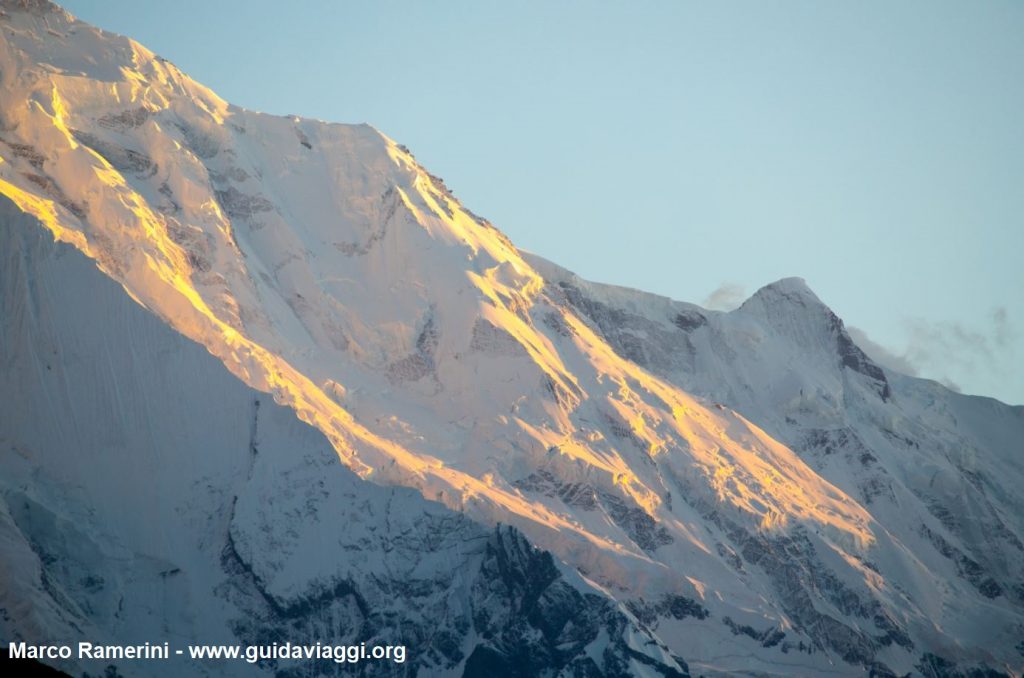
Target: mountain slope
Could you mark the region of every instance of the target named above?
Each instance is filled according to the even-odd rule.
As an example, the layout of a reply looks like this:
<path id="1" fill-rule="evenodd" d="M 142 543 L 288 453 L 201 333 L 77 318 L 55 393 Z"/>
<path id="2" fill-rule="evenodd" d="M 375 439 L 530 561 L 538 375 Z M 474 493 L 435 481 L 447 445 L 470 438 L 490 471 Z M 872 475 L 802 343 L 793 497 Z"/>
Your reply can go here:
<path id="1" fill-rule="evenodd" d="M 326 438 L 344 466 L 366 481 L 409 487 L 482 524 L 510 524 L 612 597 L 679 656 L 707 671 L 843 672 L 858 666 L 910 671 L 926 652 L 960 662 L 1021 670 L 1014 642 L 1023 627 L 1015 551 L 1022 533 L 1013 484 L 1020 453 L 974 435 L 968 439 L 983 469 L 974 494 L 957 493 L 971 477 L 949 459 L 961 443 L 913 408 L 930 407 L 919 382 L 889 376 L 859 351 L 832 314 L 801 284 L 786 280 L 759 293 L 734 314 L 714 318 L 694 306 L 659 315 L 674 303 L 585 285 L 549 264 L 525 257 L 492 225 L 467 210 L 403 148 L 372 128 L 262 115 L 231 106 L 135 42 L 88 27 L 47 3 L 5 3 L 0 46 L 0 190 L 20 213 L 90 258 L 132 298 L 169 326 L 202 346 L 249 388 L 268 393 Z M 318 543 L 281 512 L 265 518 L 272 527 L 300 533 L 277 568 L 281 573 L 320 565 L 333 572 L 333 560 L 299 557 Z M 936 390 L 967 419 L 999 416 L 1005 441 L 1019 440 L 1020 411 L 964 404 Z M 808 451 L 829 448 L 880 457 L 879 472 L 826 463 Z M 913 476 L 923 461 L 937 464 L 950 486 L 934 496 Z M 971 517 L 954 530 L 939 509 L 902 513 L 911 496 L 917 509 L 930 501 Z M 920 455 L 899 465 L 886 432 L 917 444 Z M 892 505 L 875 505 L 864 493 L 869 484 L 894 488 Z M 278 542 L 256 542 L 252 552 L 279 551 Z M 946 444 L 939 452 L 916 441 L 924 436 Z M 1012 471 L 989 482 L 1005 459 Z M 266 497 L 286 490 L 267 479 Z"/>
<path id="2" fill-rule="evenodd" d="M 1018 644 L 1019 621 L 1010 616 L 994 624 L 990 616 L 1019 608 L 1024 599 L 1021 532 L 1022 498 L 1019 489 L 1024 481 L 1024 407 L 1012 407 L 987 398 L 963 396 L 930 381 L 900 375 L 875 365 L 854 343 L 838 318 L 798 279 L 783 280 L 763 288 L 733 313 L 720 313 L 637 291 L 588 282 L 532 254 L 530 260 L 614 348 L 644 367 L 691 392 L 732 407 L 798 452 L 816 471 L 854 498 L 944 581 L 945 597 L 932 599 L 929 613 L 941 629 L 959 628 L 946 653 L 962 655 L 970 644 L 986 650 L 976 655 L 984 661 L 990 647 Z"/>
<path id="3" fill-rule="evenodd" d="M 0 308 L 5 319 L 0 344 L 0 390 L 20 397 L 7 405 L 0 429 L 0 533 L 4 566 L 0 571 L 0 627 L 5 641 L 124 643 L 164 642 L 267 643 L 283 640 L 408 645 L 406 663 L 370 665 L 371 674 L 480 675 L 480 665 L 517 661 L 547 668 L 630 675 L 651 667 L 651 675 L 683 675 L 684 669 L 612 601 L 507 527 L 487 528 L 403 488 L 383 488 L 360 480 L 338 462 L 326 438 L 262 394 L 243 385 L 202 349 L 141 309 L 76 250 L 53 242 L 33 218 L 13 213 L 13 205 L 4 200 L 0 241 L 4 252 L 18 253 L 2 270 Z M 146 664 L 141 674 L 252 674 L 247 662 L 183 665 L 180 661 Z M 77 673 L 104 669 L 86 662 L 61 666 Z"/>

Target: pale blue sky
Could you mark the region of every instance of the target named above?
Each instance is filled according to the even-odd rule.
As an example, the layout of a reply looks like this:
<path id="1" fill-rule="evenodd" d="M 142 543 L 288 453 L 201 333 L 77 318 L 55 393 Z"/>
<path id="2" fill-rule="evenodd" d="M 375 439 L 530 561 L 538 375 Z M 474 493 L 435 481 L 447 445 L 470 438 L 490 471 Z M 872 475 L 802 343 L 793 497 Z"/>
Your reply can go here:
<path id="1" fill-rule="evenodd" d="M 1018 2 L 526 2 L 163 2 L 68 0 L 62 4 L 87 22 L 134 37 L 234 103 L 266 112 L 372 124 L 411 149 L 432 172 L 441 176 L 468 207 L 490 219 L 521 245 L 592 279 L 635 287 L 701 303 L 723 283 L 747 293 L 777 278 L 799 274 L 842 317 L 926 377 L 949 379 L 967 391 L 1024 404 L 1024 3 Z"/>

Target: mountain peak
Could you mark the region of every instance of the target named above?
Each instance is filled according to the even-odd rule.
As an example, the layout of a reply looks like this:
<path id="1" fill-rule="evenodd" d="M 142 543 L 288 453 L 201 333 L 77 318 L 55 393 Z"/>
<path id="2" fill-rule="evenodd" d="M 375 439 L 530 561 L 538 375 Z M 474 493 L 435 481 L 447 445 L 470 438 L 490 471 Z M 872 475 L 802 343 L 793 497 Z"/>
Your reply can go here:
<path id="1" fill-rule="evenodd" d="M 753 315 L 767 322 L 783 335 L 812 351 L 821 346 L 828 346 L 828 353 L 838 356 L 840 365 L 867 377 L 876 393 L 885 401 L 891 396 L 891 390 L 883 370 L 868 357 L 856 344 L 847 332 L 843 320 L 812 291 L 804 279 L 797 277 L 788 277 L 769 284 L 761 288 L 742 305 L 739 310 Z"/>
<path id="2" fill-rule="evenodd" d="M 0 425 L 0 608 L 31 611 L 0 617 L 0 635 L 42 642 L 82 629 L 106 643 L 131 628 L 135 638 L 302 638 L 308 630 L 338 628 L 340 643 L 393 635 L 421 646 L 410 673 L 608 673 L 642 675 L 691 660 L 720 674 L 904 674 L 920 657 L 1018 666 L 1019 629 L 1024 628 L 1021 506 L 1013 493 L 1024 477 L 1011 454 L 1022 434 L 1019 419 L 892 380 L 853 343 L 842 322 L 799 277 L 764 286 L 734 313 L 722 313 L 625 288 L 589 283 L 552 263 L 524 255 L 490 222 L 467 211 L 441 180 L 375 128 L 261 114 L 233 106 L 136 42 L 73 20 L 44 2 L 0 1 L 13 10 L 0 29 L 0 365 L 0 393 L 14 408 Z M 542 610 L 543 629 L 523 622 L 523 611 Z M 612 640 L 608 622 L 630 635 L 627 646 Z M 610 613 L 624 608 L 640 626 Z"/>
<path id="3" fill-rule="evenodd" d="M 786 277 L 763 286 L 748 299 L 740 308 L 744 307 L 756 300 L 766 303 L 776 301 L 783 301 L 804 306 L 824 306 L 823 302 L 811 289 L 802 277 Z"/>
<path id="4" fill-rule="evenodd" d="M 765 285 L 752 294 L 737 310 L 744 313 L 753 314 L 759 317 L 774 318 L 777 324 L 780 315 L 788 316 L 795 314 L 806 319 L 812 316 L 832 315 L 832 311 L 811 289 L 802 277 L 787 277 Z M 816 309 L 817 313 L 807 313 Z"/>

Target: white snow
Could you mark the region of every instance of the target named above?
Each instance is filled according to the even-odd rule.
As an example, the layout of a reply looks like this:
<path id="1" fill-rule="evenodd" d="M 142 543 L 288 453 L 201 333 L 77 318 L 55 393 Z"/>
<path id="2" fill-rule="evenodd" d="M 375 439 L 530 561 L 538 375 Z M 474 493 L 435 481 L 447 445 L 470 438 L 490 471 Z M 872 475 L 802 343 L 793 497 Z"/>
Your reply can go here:
<path id="1" fill-rule="evenodd" d="M 768 539 L 805 538 L 819 564 L 860 601 L 875 601 L 910 634 L 915 650 L 884 649 L 892 669 L 909 671 L 922 651 L 1020 670 L 1021 658 L 1013 646 L 1024 628 L 1024 588 L 1021 411 L 887 372 L 892 394 L 880 398 L 880 380 L 841 364 L 832 314 L 799 279 L 780 280 L 727 315 L 631 290 L 588 283 L 538 257 L 524 255 L 492 225 L 469 212 L 404 149 L 372 127 L 263 115 L 230 105 L 143 47 L 54 11 L 38 15 L 10 10 L 0 21 L 0 191 L 9 202 L 5 219 L 21 214 L 89 257 L 134 300 L 217 359 L 247 387 L 266 394 L 324 435 L 345 467 L 376 484 L 405 486 L 485 524 L 509 523 L 622 601 L 681 595 L 702 602 L 713 614 L 714 631 L 702 636 L 692 619 L 664 621 L 658 632 L 675 654 L 723 671 L 796 665 L 828 675 L 836 658 L 763 647 L 718 622 L 725 616 L 759 630 L 792 626 L 779 573 L 735 565 L 738 531 Z M 218 401 L 188 403 L 165 431 L 152 431 L 144 412 L 117 391 L 88 398 L 89 370 L 116 370 L 126 393 L 161 390 L 161 379 L 190 383 L 210 369 L 193 361 L 164 373 L 129 374 L 121 362 L 153 338 L 130 325 L 101 327 L 82 347 L 16 346 L 40 370 L 50 349 L 59 371 L 71 355 L 100 356 L 67 392 L 46 392 L 46 402 L 16 402 L 4 410 L 13 421 L 51 422 L 39 450 L 67 450 L 73 443 L 112 450 L 101 461 L 74 463 L 63 457 L 9 455 L 22 474 L 40 472 L 98 498 L 90 529 L 111 530 L 160 564 L 192 549 L 209 525 L 152 527 L 121 507 L 149 501 L 196 523 L 204 515 L 201 477 L 247 475 L 257 488 L 238 500 L 237 549 L 252 558 L 269 590 L 285 595 L 329 573 L 320 531 L 299 531 L 283 542 L 273 539 L 278 514 L 302 522 L 302 497 L 280 492 L 333 473 L 307 456 L 284 468 L 218 455 L 250 432 L 194 425 L 191 419 L 248 421 L 218 413 Z M 45 314 L 106 318 L 93 296 L 55 272 Z M 160 478 L 158 493 L 135 499 L 101 491 L 103 482 L 139 465 L 134 472 Z M 2 512 L 0 531 L 27 582 L 38 567 Z M 90 401 L 125 413 L 117 429 L 89 432 Z M 841 620 L 851 614 L 803 578 L 814 611 Z M 194 459 L 135 456 L 143 447 L 194 450 Z M 964 560 L 941 553 L 935 535 L 985 571 L 971 582 Z M 801 436 L 845 436 L 835 456 L 808 452 L 828 445 Z M 978 580 L 993 575 L 1006 591 L 993 599 L 980 595 Z M 868 635 L 882 635 L 870 616 L 853 621 Z M 605 310 L 590 313 L 562 282 Z M 102 337 L 128 335 L 116 355 Z M 678 314 L 704 318 L 697 328 L 674 320 Z M 398 565 L 366 561 L 365 571 Z M 935 504 L 956 517 L 942 523 Z M 607 327 L 592 315 L 610 313 Z M 857 444 L 872 460 L 852 455 Z"/>

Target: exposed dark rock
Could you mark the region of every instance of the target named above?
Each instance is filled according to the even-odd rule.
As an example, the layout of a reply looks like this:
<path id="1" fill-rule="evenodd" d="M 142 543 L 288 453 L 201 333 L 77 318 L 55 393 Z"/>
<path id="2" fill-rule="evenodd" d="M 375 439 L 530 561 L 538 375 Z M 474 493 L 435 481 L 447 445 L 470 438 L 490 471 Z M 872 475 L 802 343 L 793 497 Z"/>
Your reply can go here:
<path id="1" fill-rule="evenodd" d="M 627 504 L 625 500 L 612 494 L 602 491 L 597 494 L 601 504 L 606 510 L 614 523 L 622 529 L 636 545 L 645 551 L 650 552 L 655 550 L 659 547 L 674 542 L 673 538 L 669 532 L 651 516 L 639 506 Z"/>
<path id="2" fill-rule="evenodd" d="M 244 219 L 250 219 L 258 213 L 271 211 L 275 208 L 272 203 L 263 196 L 244 194 L 233 186 L 229 186 L 224 190 L 215 190 L 214 193 L 224 212 L 233 219 L 239 218 Z"/>
<path id="3" fill-rule="evenodd" d="M 722 620 L 725 625 L 730 628 L 733 635 L 744 635 L 749 637 L 760 643 L 763 647 L 768 648 L 776 646 L 785 638 L 786 634 L 779 629 L 771 628 L 759 631 L 748 625 L 737 624 L 730 617 L 726 616 Z"/>
<path id="4" fill-rule="evenodd" d="M 31 173 L 23 173 L 23 176 L 29 181 L 37 186 L 75 216 L 80 219 L 84 219 L 87 214 L 86 207 L 72 200 L 65 194 L 61 188 L 48 177 Z"/>
<path id="5" fill-rule="evenodd" d="M 388 365 L 386 371 L 389 381 L 394 384 L 416 381 L 435 372 L 435 355 L 438 339 L 436 327 L 431 313 L 427 319 L 416 340 L 415 352 Z"/>
<path id="6" fill-rule="evenodd" d="M 615 308 L 591 298 L 581 289 L 569 282 L 563 281 L 558 283 L 557 292 L 551 295 L 555 298 L 560 297 L 581 315 L 583 320 L 593 327 L 621 356 L 641 366 L 667 372 L 678 370 L 686 372 L 692 371 L 695 350 L 688 334 L 689 330 L 676 323 L 677 330 L 639 315 Z M 673 321 L 681 319 L 683 325 L 696 327 L 707 322 L 705 317 L 696 311 L 686 311 L 679 314 Z"/>
<path id="7" fill-rule="evenodd" d="M 175 213 L 180 212 L 180 206 L 174 198 L 174 195 L 172 190 L 166 182 L 162 182 L 157 191 L 167 199 L 167 203 L 158 207 L 161 211 L 169 213 Z"/>
<path id="8" fill-rule="evenodd" d="M 695 310 L 679 312 L 672 320 L 673 324 L 686 332 L 690 332 L 707 324 L 707 318 L 702 314 Z"/>
<path id="9" fill-rule="evenodd" d="M 589 511 L 597 510 L 599 506 L 596 492 L 592 486 L 584 483 L 564 483 L 547 470 L 540 470 L 514 483 L 514 486 L 524 491 L 532 491 L 559 498 L 567 505 Z"/>
<path id="10" fill-rule="evenodd" d="M 369 233 L 362 242 L 335 242 L 334 247 L 348 256 L 359 256 L 367 254 L 374 246 L 384 238 L 390 225 L 401 208 L 405 213 L 408 219 L 408 214 L 397 190 L 392 185 L 382 194 L 380 204 L 380 216 L 376 223 L 370 225 Z"/>
<path id="11" fill-rule="evenodd" d="M 68 676 L 68 674 L 46 665 L 38 661 L 24 658 L 11 659 L 6 643 L 0 649 L 0 672 L 4 675 L 17 676 L 27 678 L 56 678 Z"/>
<path id="12" fill-rule="evenodd" d="M 841 451 L 859 455 L 870 454 L 865 446 L 855 432 L 851 428 L 829 429 L 809 428 L 804 430 L 803 439 L 794 446 L 797 451 L 806 452 L 815 457 L 831 455 Z"/>
<path id="13" fill-rule="evenodd" d="M 78 142 L 90 148 L 109 162 L 113 167 L 121 172 L 130 172 L 138 175 L 153 176 L 157 170 L 156 164 L 146 155 L 130 149 L 108 142 L 93 134 L 77 130 L 72 130 L 72 134 Z"/>
<path id="14" fill-rule="evenodd" d="M 863 375 L 874 381 L 876 390 L 883 401 L 888 400 L 891 396 L 891 388 L 883 370 L 866 355 L 853 341 L 846 330 L 843 321 L 830 310 L 827 310 L 829 323 L 835 335 L 837 344 L 837 350 L 843 366 Z"/>
<path id="15" fill-rule="evenodd" d="M 642 600 L 627 601 L 626 606 L 634 616 L 648 627 L 657 629 L 658 618 L 672 618 L 678 620 L 692 617 L 701 620 L 707 619 L 711 614 L 702 604 L 691 598 L 681 595 L 674 595 L 666 594 L 663 598 L 654 603 L 648 603 Z"/>
<path id="16" fill-rule="evenodd" d="M 563 315 L 557 311 L 551 311 L 543 314 L 542 319 L 543 324 L 553 330 L 559 335 L 563 337 L 569 337 L 577 335 L 575 329 L 566 322 Z"/>
<path id="17" fill-rule="evenodd" d="M 1003 594 L 1002 587 L 992 577 L 988 576 L 982 565 L 945 539 L 942 535 L 932 530 L 925 525 L 921 525 L 920 531 L 922 535 L 930 541 L 939 553 L 953 562 L 957 570 L 957 574 L 968 581 L 976 587 L 981 594 L 989 598 L 996 598 Z"/>
<path id="18" fill-rule="evenodd" d="M 1009 678 L 1008 674 L 985 666 L 961 668 L 954 662 L 940 656 L 927 652 L 922 654 L 920 662 L 915 666 L 925 678 Z"/>
<path id="19" fill-rule="evenodd" d="M 409 648 L 407 663 L 360 663 L 362 675 L 413 676 L 454 669 L 464 660 L 463 675 L 533 675 L 631 676 L 630 662 L 642 662 L 666 676 L 686 676 L 685 663 L 660 661 L 627 645 L 629 619 L 604 597 L 580 591 L 565 580 L 550 553 L 535 548 L 516 530 L 500 526 L 488 534 L 457 513 L 450 518 L 423 515 L 414 534 L 383 534 L 385 548 L 425 553 L 442 548 L 452 539 L 461 540 L 467 561 L 436 579 L 389 578 L 383 571 L 360 580 L 340 577 L 287 600 L 273 595 L 241 554 L 232 535 L 228 534 L 221 561 L 230 578 L 222 587 L 219 594 L 250 609 L 235 623 L 235 633 L 244 643 L 269 644 L 283 637 L 317 637 L 327 631 L 338 643 L 353 642 L 404 644 Z M 264 668 L 273 668 L 281 675 L 300 675 L 317 670 L 315 661 L 285 666 L 266 661 Z M 599 662 L 584 650 L 603 633 L 610 639 Z M 461 587 L 469 609 L 448 604 L 453 587 Z M 444 615 L 436 618 L 419 612 L 425 606 L 436 609 Z M 472 634 L 481 639 L 465 653 L 466 639 Z M 360 548 L 381 548 L 370 541 Z M 475 561 L 474 570 L 463 569 Z"/>
<path id="20" fill-rule="evenodd" d="M 125 110 L 119 113 L 112 113 L 106 114 L 97 119 L 97 123 L 103 127 L 120 131 L 141 126 L 150 117 L 151 113 L 149 110 L 143 107 Z"/>
<path id="21" fill-rule="evenodd" d="M 465 675 L 486 675 L 478 672 L 498 668 L 502 672 L 494 675 L 533 676 L 548 672 L 556 674 L 568 666 L 570 675 L 630 676 L 629 660 L 638 661 L 667 676 L 683 676 L 688 674 L 629 648 L 621 639 L 627 623 L 625 617 L 599 596 L 581 593 L 562 581 L 550 554 L 534 549 L 514 531 L 499 528 L 487 547 L 485 559 L 472 596 L 473 601 L 488 601 L 484 608 L 474 606 L 474 629 L 489 642 L 475 649 L 467 662 Z M 582 653 L 584 649 L 603 629 L 614 639 L 605 650 L 602 667 Z"/>
<path id="22" fill-rule="evenodd" d="M 220 152 L 220 145 L 218 141 L 208 134 L 189 125 L 178 122 L 174 124 L 182 134 L 184 145 L 196 156 L 201 159 L 207 160 L 212 158 Z"/>
<path id="23" fill-rule="evenodd" d="M 36 150 L 34 146 L 27 144 L 23 144 L 11 142 L 5 142 L 11 149 L 15 157 L 25 159 L 33 167 L 37 170 L 42 170 L 45 159 L 43 155 Z"/>
<path id="24" fill-rule="evenodd" d="M 484 318 L 478 318 L 474 324 L 470 344 L 472 350 L 494 355 L 518 356 L 523 357 L 527 356 L 526 350 L 520 342 L 507 331 L 496 326 Z"/>
<path id="25" fill-rule="evenodd" d="M 706 516 L 723 528 L 747 562 L 760 568 L 770 577 L 787 614 L 795 624 L 797 630 L 805 633 L 822 647 L 837 652 L 844 661 L 852 664 L 867 665 L 873 662 L 877 649 L 894 643 L 906 649 L 914 647 L 911 639 L 897 622 L 887 615 L 878 600 L 863 597 L 851 589 L 830 571 L 823 566 L 807 536 L 798 532 L 792 535 L 772 537 L 758 533 L 751 533 L 713 510 Z M 811 590 L 823 597 L 836 607 L 846 619 L 860 618 L 873 622 L 880 634 L 874 637 L 818 611 L 810 594 Z M 800 563 L 801 567 L 793 567 L 794 562 Z"/>

